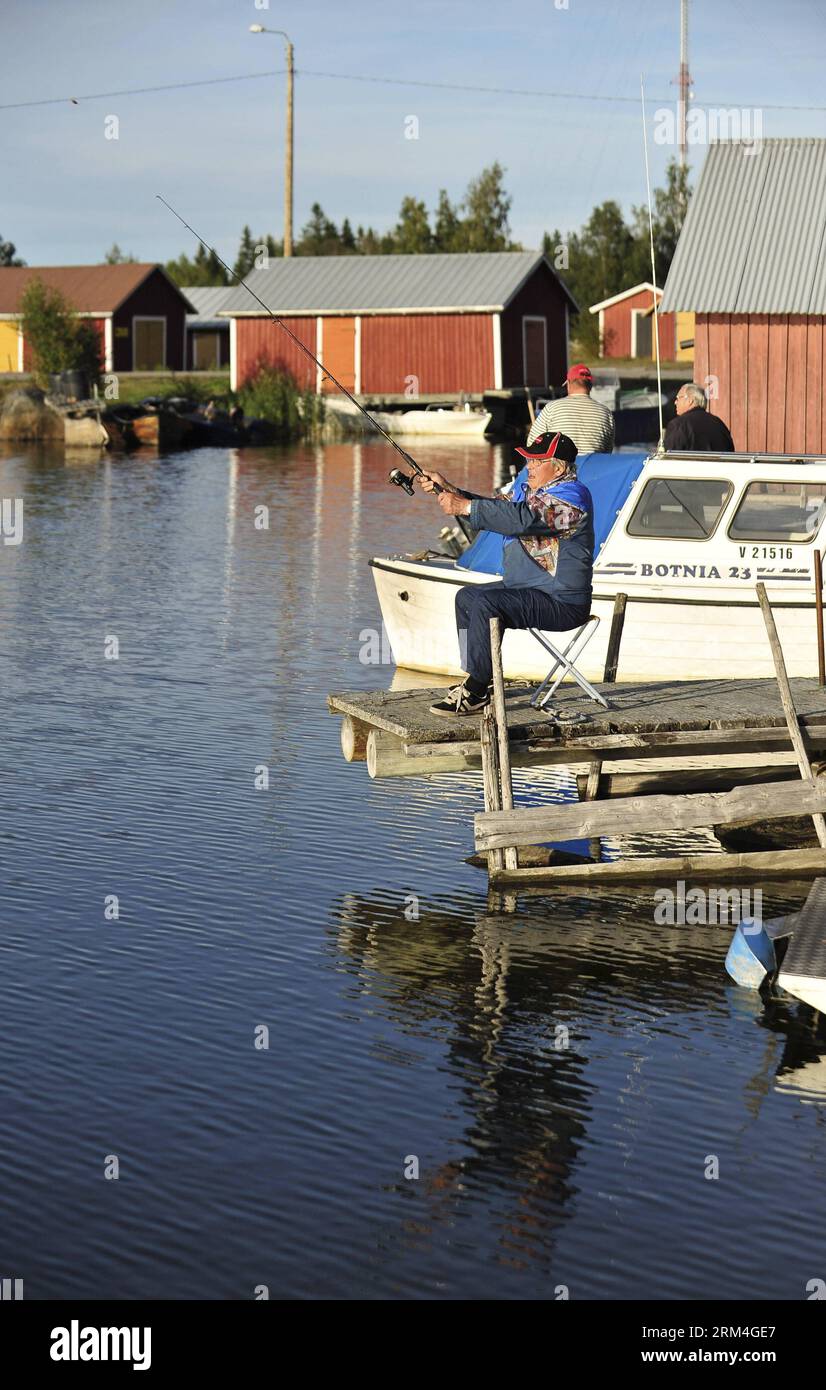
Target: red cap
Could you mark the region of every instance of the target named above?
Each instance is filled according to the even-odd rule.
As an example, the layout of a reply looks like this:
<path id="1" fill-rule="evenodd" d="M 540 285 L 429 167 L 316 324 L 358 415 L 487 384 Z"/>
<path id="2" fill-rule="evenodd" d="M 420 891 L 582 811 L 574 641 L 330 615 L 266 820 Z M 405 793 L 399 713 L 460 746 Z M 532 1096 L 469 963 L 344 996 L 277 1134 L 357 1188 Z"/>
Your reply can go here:
<path id="1" fill-rule="evenodd" d="M 571 366 L 568 371 L 566 377 L 566 381 L 582 381 L 593 382 L 593 377 L 590 369 L 586 364 L 579 363 Z"/>

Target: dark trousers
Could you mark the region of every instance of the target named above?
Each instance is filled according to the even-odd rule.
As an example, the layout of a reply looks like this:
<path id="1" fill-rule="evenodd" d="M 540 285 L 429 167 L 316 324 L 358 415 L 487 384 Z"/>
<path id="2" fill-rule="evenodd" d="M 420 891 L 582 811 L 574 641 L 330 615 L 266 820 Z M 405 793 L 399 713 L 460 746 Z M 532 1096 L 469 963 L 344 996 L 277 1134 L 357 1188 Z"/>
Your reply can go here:
<path id="1" fill-rule="evenodd" d="M 584 624 L 590 613 L 590 601 L 584 604 L 573 604 L 558 600 L 539 587 L 506 587 L 501 581 L 489 584 L 464 586 L 456 594 L 456 619 L 463 664 L 468 674 L 477 685 L 488 687 L 492 678 L 490 635 L 490 619 L 497 616 L 502 620 L 503 628 L 523 629 L 532 627 L 549 632 L 564 632 Z"/>

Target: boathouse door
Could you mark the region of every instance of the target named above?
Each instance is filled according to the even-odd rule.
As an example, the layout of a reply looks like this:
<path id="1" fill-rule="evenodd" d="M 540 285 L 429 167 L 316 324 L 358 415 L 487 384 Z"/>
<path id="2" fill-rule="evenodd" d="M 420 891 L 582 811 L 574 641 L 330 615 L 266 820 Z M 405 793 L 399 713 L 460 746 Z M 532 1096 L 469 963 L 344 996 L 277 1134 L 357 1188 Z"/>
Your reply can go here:
<path id="1" fill-rule="evenodd" d="M 133 316 L 133 371 L 152 371 L 157 368 L 166 366 L 166 318 L 158 316 Z"/>
<path id="2" fill-rule="evenodd" d="M 523 383 L 527 386 L 537 386 L 548 387 L 547 349 L 547 324 L 545 316 L 523 316 L 522 322 L 523 338 Z"/>
<path id="3" fill-rule="evenodd" d="M 325 367 L 329 369 L 348 390 L 354 391 L 356 384 L 355 356 L 356 322 L 354 317 L 329 317 L 323 318 L 321 359 Z M 322 391 L 329 392 L 338 389 L 326 378 L 322 379 Z"/>

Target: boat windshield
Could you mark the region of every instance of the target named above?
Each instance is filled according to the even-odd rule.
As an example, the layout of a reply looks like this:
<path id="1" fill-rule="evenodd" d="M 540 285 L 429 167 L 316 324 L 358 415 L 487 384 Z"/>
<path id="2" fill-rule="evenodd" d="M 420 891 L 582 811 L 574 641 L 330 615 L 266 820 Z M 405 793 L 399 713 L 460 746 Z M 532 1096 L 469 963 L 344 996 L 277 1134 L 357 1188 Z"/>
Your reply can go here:
<path id="1" fill-rule="evenodd" d="M 712 534 L 733 491 L 732 483 L 726 479 L 651 478 L 646 484 L 627 526 L 628 535 L 647 537 L 708 539 Z"/>
<path id="2" fill-rule="evenodd" d="M 729 535 L 731 539 L 801 542 L 811 541 L 818 532 L 826 513 L 826 483 L 805 481 L 785 480 L 781 482 L 767 481 L 751 482 L 746 489 L 729 528 Z"/>

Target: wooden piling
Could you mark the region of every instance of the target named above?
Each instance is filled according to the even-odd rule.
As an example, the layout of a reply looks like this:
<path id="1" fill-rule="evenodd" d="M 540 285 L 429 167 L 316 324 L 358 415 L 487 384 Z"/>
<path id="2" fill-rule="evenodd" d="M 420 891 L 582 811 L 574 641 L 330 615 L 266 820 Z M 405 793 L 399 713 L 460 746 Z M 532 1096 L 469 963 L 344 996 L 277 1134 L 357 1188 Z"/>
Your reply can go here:
<path id="1" fill-rule="evenodd" d="M 807 748 L 798 718 L 786 669 L 785 662 L 773 614 L 764 582 L 758 582 L 755 588 L 763 615 L 774 662 L 777 681 L 784 713 L 790 737 L 803 781 L 813 786 L 815 780 Z M 826 819 L 820 811 L 811 815 L 820 846 L 826 848 Z"/>
<path id="2" fill-rule="evenodd" d="M 501 800 L 497 744 L 493 711 L 490 705 L 483 711 L 480 730 L 484 799 L 485 809 L 492 811 L 501 810 Z M 504 868 L 504 855 L 502 849 L 496 848 L 487 853 L 489 874 Z"/>
<path id="3" fill-rule="evenodd" d="M 365 761 L 367 757 L 367 740 L 370 730 L 370 726 L 364 722 L 350 715 L 345 715 L 342 720 L 341 729 L 341 745 L 343 756 L 347 762 L 360 761 Z"/>
<path id="4" fill-rule="evenodd" d="M 815 550 L 814 557 L 815 599 L 817 636 L 819 684 L 822 686 L 826 685 L 826 653 L 824 649 L 823 583 L 822 558 L 820 550 Z"/>
<path id="5" fill-rule="evenodd" d="M 620 649 L 624 626 L 627 602 L 627 595 L 623 593 L 617 593 L 615 600 L 603 678 L 603 683 L 614 683 L 616 679 Z"/>
<path id="6" fill-rule="evenodd" d="M 502 658 L 502 627 L 500 618 L 492 618 L 490 622 L 491 650 L 493 681 L 493 705 L 496 723 L 501 801 L 502 811 L 513 811 L 513 790 Z M 518 868 L 517 848 L 506 845 L 504 856 L 504 867 L 509 870 Z"/>

